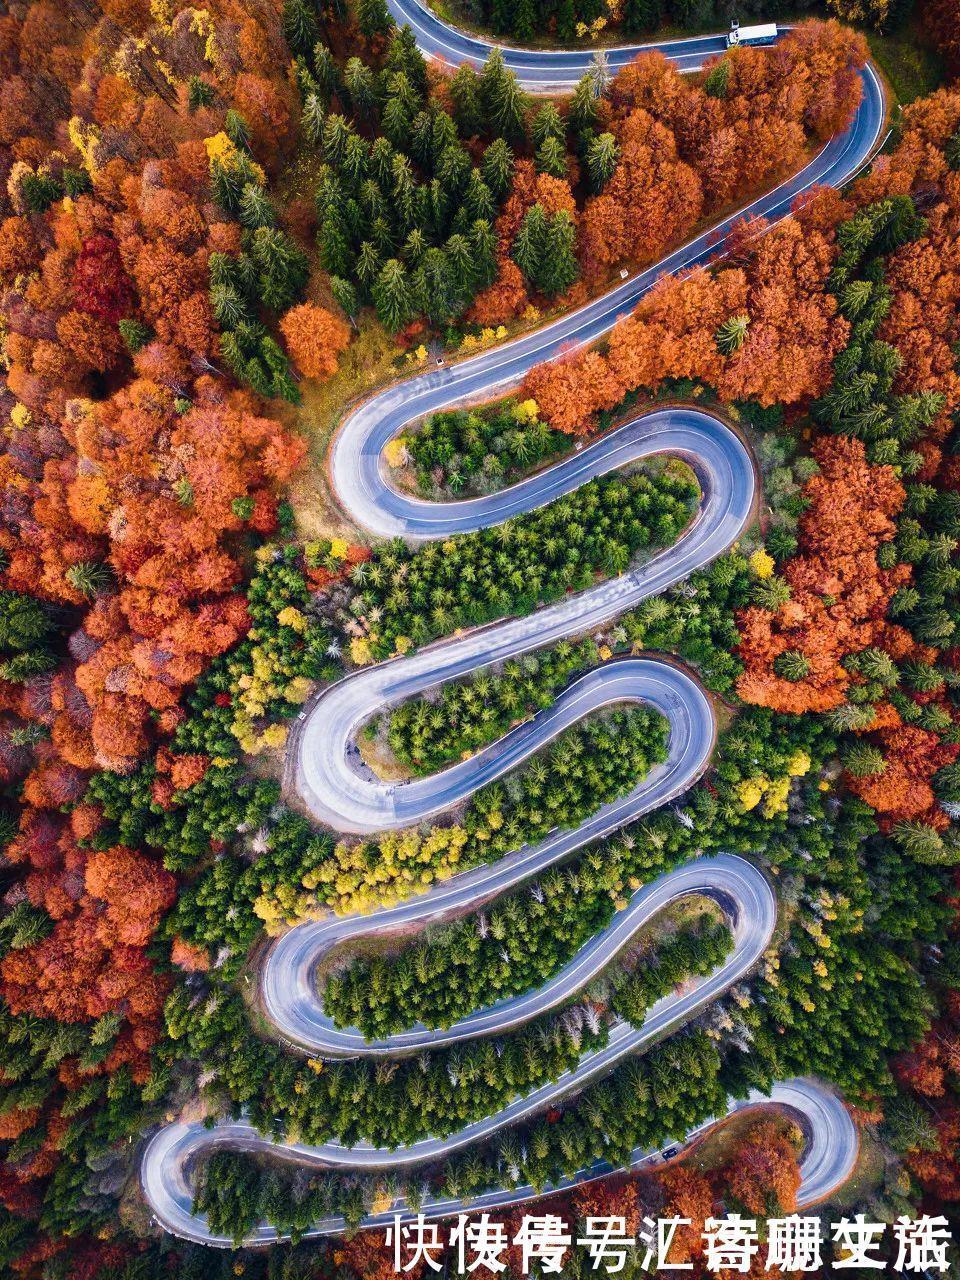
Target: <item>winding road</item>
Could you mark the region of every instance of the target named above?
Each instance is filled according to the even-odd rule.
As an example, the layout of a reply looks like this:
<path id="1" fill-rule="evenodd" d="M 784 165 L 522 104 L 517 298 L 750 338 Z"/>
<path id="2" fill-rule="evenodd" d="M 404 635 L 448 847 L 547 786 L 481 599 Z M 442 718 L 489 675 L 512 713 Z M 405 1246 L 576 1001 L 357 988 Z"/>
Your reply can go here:
<path id="1" fill-rule="evenodd" d="M 410 26 L 421 50 L 427 57 L 456 66 L 465 61 L 479 68 L 494 47 L 502 49 L 505 66 L 515 73 L 524 89 L 533 93 L 570 91 L 588 69 L 599 48 L 606 55 L 610 70 L 614 73 L 646 50 L 657 50 L 669 57 L 681 71 L 692 72 L 700 70 L 707 58 L 722 52 L 726 49 L 726 34 L 694 36 L 645 45 L 601 46 L 573 50 L 553 49 L 536 50 L 513 47 L 469 34 L 447 24 L 419 0 L 387 0 L 387 6 L 397 24 Z"/>
<path id="2" fill-rule="evenodd" d="M 681 455 L 696 470 L 703 493 L 698 513 L 675 545 L 620 576 L 534 613 L 461 635 L 349 676 L 318 696 L 291 740 L 287 780 L 317 819 L 343 832 L 361 834 L 408 826 L 447 809 L 516 765 L 588 712 L 614 702 L 642 700 L 658 708 L 670 722 L 668 758 L 627 795 L 604 807 L 573 831 L 554 831 L 544 841 L 444 882 L 415 899 L 371 915 L 307 923 L 291 930 L 272 947 L 262 968 L 262 1006 L 280 1034 L 304 1048 L 328 1055 L 395 1054 L 504 1030 L 571 999 L 666 904 L 690 893 L 708 893 L 720 900 L 734 925 L 734 949 L 717 971 L 654 1005 L 641 1029 L 614 1022 L 607 1046 L 583 1056 L 575 1070 L 456 1133 L 391 1151 L 364 1144 L 308 1147 L 265 1140 L 245 1122 L 167 1125 L 146 1145 L 141 1168 L 143 1191 L 158 1221 L 177 1236 L 227 1246 L 192 1209 L 192 1173 L 198 1155 L 226 1145 L 321 1167 L 392 1169 L 443 1156 L 547 1107 L 693 1015 L 755 966 L 770 939 L 776 922 L 776 899 L 764 876 L 747 861 L 727 855 L 697 860 L 645 886 L 567 966 L 540 989 L 484 1009 L 443 1032 L 419 1027 L 370 1045 L 353 1029 L 336 1030 L 324 1014 L 314 983 L 317 967 L 330 950 L 363 936 L 465 913 L 560 861 L 570 852 L 682 794 L 708 765 L 716 730 L 710 702 L 694 678 L 675 665 L 650 658 L 611 661 L 575 681 L 551 707 L 473 757 L 427 778 L 391 786 L 362 776 L 352 763 L 352 741 L 364 721 L 425 689 L 552 642 L 596 628 L 711 561 L 734 542 L 750 519 L 756 489 L 752 459 L 739 437 L 714 417 L 691 409 L 664 409 L 639 418 L 554 466 L 506 490 L 473 500 L 430 504 L 394 489 L 381 460 L 385 443 L 427 412 L 514 387 L 533 365 L 605 335 L 663 273 L 694 269 L 714 254 L 717 241 L 742 214 L 784 217 L 796 196 L 814 184 L 842 185 L 868 161 L 880 141 L 885 104 L 877 75 L 870 65 L 862 72 L 863 98 L 853 122 L 793 178 L 614 290 L 535 332 L 470 359 L 392 386 L 360 405 L 344 420 L 331 449 L 332 486 L 352 518 L 376 534 L 422 541 L 493 525 L 569 493 L 589 479 L 653 454 Z M 840 1100 L 814 1080 L 777 1083 L 770 1095 L 730 1102 L 729 1111 L 773 1101 L 800 1117 L 807 1136 L 799 1200 L 806 1206 L 826 1197 L 850 1176 L 858 1151 L 857 1131 Z M 453 61 L 481 61 L 491 46 L 448 27 L 413 0 L 387 0 L 397 20 L 410 23 L 424 52 Z M 593 53 L 506 50 L 506 61 L 531 88 L 568 87 L 579 78 Z M 722 36 L 654 45 L 690 71 L 724 46 Z M 492 1208 L 534 1196 L 531 1187 L 507 1187 L 470 1202 L 470 1208 Z M 461 1202 L 431 1200 L 423 1212 L 440 1217 L 465 1208 Z M 260 1224 L 249 1243 L 266 1244 L 278 1238 L 272 1226 Z M 637 54 L 635 48 L 607 51 L 614 69 Z M 342 1231 L 342 1219 L 329 1219 L 307 1234 Z M 601 1177 L 607 1166 L 594 1165 L 570 1181 Z M 659 1159 L 658 1153 L 634 1152 L 635 1168 Z M 383 1225 L 391 1214 L 380 1214 L 363 1225 Z"/>

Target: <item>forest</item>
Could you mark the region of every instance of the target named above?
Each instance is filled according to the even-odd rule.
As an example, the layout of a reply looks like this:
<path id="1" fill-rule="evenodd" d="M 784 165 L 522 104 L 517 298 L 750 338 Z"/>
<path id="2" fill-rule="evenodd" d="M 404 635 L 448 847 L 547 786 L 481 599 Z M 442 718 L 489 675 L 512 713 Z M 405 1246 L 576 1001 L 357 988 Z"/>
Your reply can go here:
<path id="1" fill-rule="evenodd" d="M 740 48 L 688 77 L 655 52 L 612 74 L 601 55 L 569 96 L 530 97 L 497 53 L 478 69 L 429 63 L 379 0 L 210 0 L 200 9 L 169 0 L 11 0 L 0 16 L 0 416 L 0 840 L 0 1270 L 27 1280 L 374 1277 L 388 1273 L 380 1236 L 352 1230 L 375 1205 L 522 1181 L 541 1188 L 598 1158 L 621 1164 L 634 1146 L 672 1143 L 734 1096 L 798 1073 L 835 1084 L 889 1172 L 859 1192 L 858 1208 L 881 1218 L 960 1204 L 960 640 L 960 320 L 960 20 L 947 1 L 827 0 L 771 51 Z M 405 1059 L 321 1063 L 266 1036 L 250 1002 L 258 954 L 292 924 L 397 904 L 464 869 L 578 822 L 643 779 L 666 751 L 666 724 L 639 706 L 584 720 L 541 754 L 437 823 L 355 839 L 311 824 L 283 790 L 283 754 L 310 699 L 346 674 L 506 615 L 521 615 L 622 574 L 683 537 L 703 495 L 692 470 L 677 458 L 620 470 L 502 525 L 432 543 L 377 538 L 299 507 L 293 487 L 316 450 L 315 387 L 336 388 L 338 411 L 380 383 L 485 349 L 584 303 L 797 169 L 852 117 L 870 39 L 896 31 L 936 45 L 944 86 L 893 112 L 885 151 L 842 192 L 813 187 L 778 224 L 739 223 L 708 267 L 662 279 L 604 339 L 537 366 L 506 399 L 437 413 L 387 446 L 385 468 L 399 485 L 429 500 L 492 494 L 650 407 L 689 402 L 717 412 L 751 443 L 764 489 L 758 519 L 736 547 L 600 629 L 439 687 L 385 711 L 366 736 L 400 772 L 423 777 L 485 747 L 542 709 L 582 673 L 628 653 L 661 652 L 692 667 L 723 713 L 710 769 L 687 793 L 487 906 L 373 956 L 344 954 L 320 990 L 330 1017 L 378 1038 L 422 1022 L 438 1028 L 551 980 L 655 878 L 708 852 L 736 851 L 765 870 L 782 904 L 778 935 L 756 970 L 674 1035 L 542 1114 L 405 1178 L 301 1172 L 224 1151 L 201 1171 L 196 1205 L 236 1240 L 262 1215 L 294 1235 L 290 1248 L 222 1254 L 164 1236 L 150 1221 L 137 1184 L 141 1139 L 172 1119 L 248 1116 L 274 1137 L 397 1145 L 454 1130 L 569 1069 L 622 1019 L 637 1026 L 657 1000 L 723 964 L 731 935 L 714 911 L 663 923 L 566 1005 L 503 1036 Z M 709 1169 L 690 1163 L 580 1186 L 560 1201 L 569 1215 L 793 1211 L 803 1138 L 780 1119 L 759 1113 Z M 686 0 L 457 0 L 465 21 L 503 36 L 583 44 L 727 26 L 723 6 Z M 346 1241 L 296 1241 L 312 1221 L 336 1213 L 350 1225 Z M 348 381 L 375 336 L 389 355 L 367 380 Z M 676 1257 L 702 1264 L 702 1241 L 691 1229 Z M 740 17 L 787 17 L 750 2 Z"/>

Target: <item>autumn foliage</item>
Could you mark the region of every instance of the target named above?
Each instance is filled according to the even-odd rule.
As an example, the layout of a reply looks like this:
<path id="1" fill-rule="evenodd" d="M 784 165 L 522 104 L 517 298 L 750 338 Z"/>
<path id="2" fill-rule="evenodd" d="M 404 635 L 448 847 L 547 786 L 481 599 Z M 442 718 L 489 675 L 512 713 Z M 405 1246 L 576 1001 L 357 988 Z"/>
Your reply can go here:
<path id="1" fill-rule="evenodd" d="M 309 378 L 327 379 L 336 372 L 339 356 L 350 342 L 350 330 L 347 324 L 324 308 L 310 303 L 304 303 L 289 310 L 280 321 L 280 329 L 284 337 L 288 352 L 302 374 Z"/>
<path id="2" fill-rule="evenodd" d="M 633 314 L 613 327 L 606 354 L 592 350 L 538 366 L 525 378 L 523 393 L 535 399 L 554 428 L 579 434 L 590 430 L 595 412 L 616 406 L 626 393 L 641 388 L 654 389 L 667 378 L 691 378 L 713 386 L 727 400 L 754 398 L 761 404 L 792 403 L 820 394 L 829 383 L 834 355 L 842 348 L 849 330 L 825 284 L 834 251 L 832 234 L 820 230 L 821 206 L 815 201 L 800 208 L 795 217 L 766 230 L 761 223 L 741 224 L 728 238 L 728 263 L 712 271 L 698 270 L 683 278 L 668 277 L 641 300 Z M 735 315 L 748 318 L 745 340 L 737 350 L 724 355 L 714 338 L 723 323 Z"/>
<path id="3" fill-rule="evenodd" d="M 790 599 L 774 612 L 752 606 L 737 618 L 745 670 L 738 683 L 738 693 L 746 701 L 793 713 L 828 710 L 840 704 L 853 677 L 841 666 L 844 657 L 873 645 L 894 642 L 910 651 L 913 644 L 908 634 L 886 622 L 887 605 L 895 589 L 911 578 L 907 565 L 884 571 L 877 563 L 877 548 L 895 534 L 894 518 L 903 504 L 904 490 L 891 468 L 869 466 L 861 442 L 843 437 L 827 437 L 815 443 L 812 453 L 821 470 L 803 489 L 809 503 L 800 521 L 801 552 L 786 564 L 783 575 L 791 590 Z M 789 650 L 797 650 L 809 661 L 809 675 L 794 683 L 777 675 L 772 666 L 777 657 Z"/>
<path id="4" fill-rule="evenodd" d="M 289 58 L 277 15 L 231 0 L 215 0 L 202 11 L 107 0 L 97 6 L 67 0 L 5 7 L 0 20 L 0 136 L 4 181 L 0 206 L 0 323 L 4 335 L 5 383 L 0 402 L 5 429 L 0 457 L 0 590 L 39 597 L 56 623 L 57 669 L 0 683 L 0 781 L 23 802 L 19 828 L 5 852 L 4 904 L 42 922 L 36 939 L 7 951 L 0 965 L 0 991 L 11 1013 L 31 1019 L 117 1024 L 101 1062 L 83 1065 L 73 1053 L 56 1060 L 57 1087 L 36 1107 L 13 1111 L 4 1121 L 4 1140 L 38 1124 L 42 1140 L 3 1174 L 0 1199 L 17 1212 L 36 1213 L 29 1183 L 52 1173 L 77 1111 L 61 1114 L 62 1097 L 120 1069 L 137 1085 L 147 1082 L 169 986 L 151 954 L 160 921 L 176 900 L 176 881 L 155 858 L 118 842 L 95 848 L 102 815 L 83 800 L 92 769 L 128 771 L 166 741 L 183 718 L 181 699 L 215 657 L 234 645 L 249 629 L 242 566 L 248 532 L 275 529 L 278 498 L 303 455 L 303 445 L 224 374 L 209 298 L 211 252 L 238 253 L 242 229 L 212 202 L 206 138 L 222 130 L 227 109 L 247 111 L 260 165 L 274 168 L 293 139 L 294 94 L 283 73 Z M 208 765 L 205 758 L 164 753 L 157 774 L 175 789 L 197 784 Z M 125 1258 L 75 1241 L 70 1274 L 90 1275 Z M 208 81 L 207 105 L 186 109 L 190 76 Z M 60 1244 L 38 1236 L 35 1262 L 58 1252 Z M 205 959 L 181 946 L 173 959 L 196 969 Z M 324 340 L 331 349 L 341 341 L 336 322 Z"/>

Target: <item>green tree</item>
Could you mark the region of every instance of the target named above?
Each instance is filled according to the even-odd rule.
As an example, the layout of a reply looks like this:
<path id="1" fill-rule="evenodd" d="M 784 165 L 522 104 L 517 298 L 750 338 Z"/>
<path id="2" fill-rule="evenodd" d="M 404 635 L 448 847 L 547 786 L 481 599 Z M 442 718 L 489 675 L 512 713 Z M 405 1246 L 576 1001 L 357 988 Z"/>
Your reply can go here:
<path id="1" fill-rule="evenodd" d="M 525 119 L 528 108 L 528 101 L 515 75 L 506 69 L 502 52 L 495 48 L 488 57 L 479 79 L 479 95 L 482 114 L 488 132 L 502 137 L 509 141 L 522 141 L 525 136 Z"/>
<path id="2" fill-rule="evenodd" d="M 726 58 L 721 58 L 708 72 L 704 85 L 704 90 L 709 96 L 720 99 L 727 98 L 730 70 L 730 61 Z"/>
<path id="3" fill-rule="evenodd" d="M 615 171 L 619 156 L 619 149 L 613 134 L 606 132 L 592 139 L 586 148 L 586 162 L 592 190 L 596 193 L 601 192 Z"/>
<path id="4" fill-rule="evenodd" d="M 405 269 L 402 263 L 396 259 L 391 259 L 384 264 L 372 288 L 372 297 L 378 316 L 385 327 L 394 332 L 402 328 L 410 319 L 413 313 L 413 301 Z"/>
<path id="5" fill-rule="evenodd" d="M 358 27 L 361 33 L 368 38 L 389 33 L 395 24 L 384 0 L 356 0 L 356 12 Z"/>
<path id="6" fill-rule="evenodd" d="M 514 160 L 513 152 L 504 138 L 498 138 L 485 149 L 481 165 L 481 171 L 484 182 L 498 200 L 507 194 L 513 176 Z"/>
<path id="7" fill-rule="evenodd" d="M 309 55 L 319 37 L 319 28 L 312 5 L 306 0 L 284 0 L 283 11 L 283 22 L 284 32 L 289 46 L 294 55 Z"/>

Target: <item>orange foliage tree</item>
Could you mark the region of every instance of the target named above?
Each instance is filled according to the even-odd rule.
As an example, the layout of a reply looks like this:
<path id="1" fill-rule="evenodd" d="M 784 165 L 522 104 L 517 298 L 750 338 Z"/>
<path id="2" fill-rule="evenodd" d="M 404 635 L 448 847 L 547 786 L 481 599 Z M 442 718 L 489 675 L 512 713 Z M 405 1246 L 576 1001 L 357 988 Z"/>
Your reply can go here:
<path id="1" fill-rule="evenodd" d="M 310 378 L 327 379 L 336 372 L 339 354 L 349 346 L 350 330 L 345 322 L 324 308 L 310 303 L 304 303 L 288 310 L 279 323 L 290 356 L 304 375 Z"/>
<path id="2" fill-rule="evenodd" d="M 799 523 L 801 552 L 786 564 L 783 575 L 791 590 L 790 599 L 774 611 L 751 606 L 737 616 L 741 639 L 739 651 L 746 667 L 736 686 L 743 700 L 785 712 L 826 711 L 840 704 L 853 677 L 842 665 L 844 657 L 873 645 L 895 643 L 911 652 L 914 646 L 908 634 L 884 621 L 892 592 L 911 578 L 908 565 L 884 571 L 877 563 L 877 548 L 895 533 L 894 518 L 904 502 L 904 490 L 891 468 L 868 465 L 862 442 L 844 437 L 827 437 L 817 442 L 812 452 L 821 470 L 803 488 L 809 503 Z M 793 682 L 776 674 L 773 664 L 781 654 L 793 650 L 800 652 L 810 667 L 804 678 Z"/>

